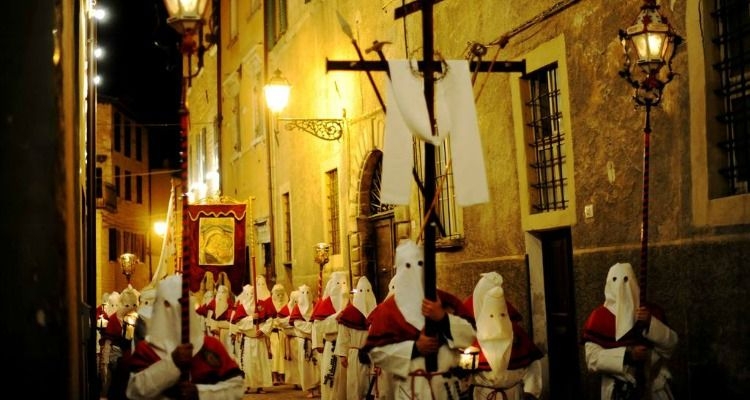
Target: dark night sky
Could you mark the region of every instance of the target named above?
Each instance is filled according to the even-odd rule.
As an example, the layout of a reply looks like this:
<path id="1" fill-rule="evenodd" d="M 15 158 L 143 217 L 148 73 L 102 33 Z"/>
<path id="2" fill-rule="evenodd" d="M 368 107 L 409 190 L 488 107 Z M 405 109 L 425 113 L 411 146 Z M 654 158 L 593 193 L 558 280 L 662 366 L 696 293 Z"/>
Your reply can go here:
<path id="1" fill-rule="evenodd" d="M 107 9 L 108 15 L 106 20 L 98 23 L 98 44 L 105 49 L 105 57 L 97 62 L 98 72 L 103 80 L 97 91 L 100 98 L 115 99 L 130 111 L 133 118 L 150 129 L 151 167 L 178 167 L 178 145 L 179 141 L 178 114 L 180 95 L 180 68 L 179 36 L 166 22 L 167 16 L 162 0 L 99 0 L 96 5 Z M 165 158 L 170 164 L 164 166 Z"/>

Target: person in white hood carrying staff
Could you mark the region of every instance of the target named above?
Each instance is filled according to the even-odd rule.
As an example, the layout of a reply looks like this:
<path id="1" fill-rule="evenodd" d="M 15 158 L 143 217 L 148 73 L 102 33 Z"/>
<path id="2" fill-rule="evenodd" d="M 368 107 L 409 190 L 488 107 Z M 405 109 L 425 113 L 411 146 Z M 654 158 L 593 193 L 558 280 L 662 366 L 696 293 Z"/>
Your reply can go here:
<path id="1" fill-rule="evenodd" d="M 678 334 L 668 326 L 663 311 L 655 304 L 640 304 L 640 289 L 632 266 L 628 263 L 618 263 L 609 268 L 605 288 L 605 303 L 592 311 L 584 326 L 582 340 L 585 347 L 586 363 L 590 372 L 601 374 L 601 400 L 673 400 L 669 382 L 671 375 L 664 362 L 672 355 L 678 343 Z"/>

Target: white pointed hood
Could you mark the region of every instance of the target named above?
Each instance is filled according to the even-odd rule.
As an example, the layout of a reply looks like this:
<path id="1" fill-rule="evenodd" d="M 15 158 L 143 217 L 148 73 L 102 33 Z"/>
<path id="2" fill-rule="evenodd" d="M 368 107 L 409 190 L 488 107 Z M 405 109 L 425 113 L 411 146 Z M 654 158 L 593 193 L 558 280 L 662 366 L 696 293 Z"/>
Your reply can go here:
<path id="1" fill-rule="evenodd" d="M 512 326 L 503 289 L 499 286 L 495 286 L 486 291 L 482 296 L 483 298 L 481 310 L 476 316 L 477 332 L 477 339 L 484 354 L 493 372 L 498 372 L 507 370 L 512 348 L 513 338 L 513 333 Z"/>
<path id="2" fill-rule="evenodd" d="M 637 279 L 630 263 L 618 263 L 609 268 L 605 288 L 605 301 L 604 306 L 615 315 L 616 323 L 616 339 L 618 340 L 629 331 L 635 325 L 635 312 L 639 305 L 639 301 L 640 293 Z"/>
<path id="3" fill-rule="evenodd" d="M 424 254 L 423 247 L 416 244 L 414 241 L 408 239 L 402 241 L 396 249 L 395 262 L 396 273 L 394 277 L 394 291 L 395 301 L 400 311 L 408 323 L 420 330 L 424 327 L 425 319 L 421 312 L 422 302 L 424 298 Z"/>
<path id="4" fill-rule="evenodd" d="M 146 339 L 157 351 L 162 358 L 170 354 L 181 342 L 181 306 L 179 302 L 182 294 L 182 275 L 170 275 L 160 281 L 157 290 L 156 297 L 153 307 L 153 313 L 148 328 Z M 204 336 L 198 316 L 194 311 L 195 307 L 191 303 L 189 315 L 189 331 L 190 341 L 193 345 L 193 353 L 195 354 L 202 348 Z M 194 303 L 194 298 L 190 295 L 190 302 Z"/>
<path id="5" fill-rule="evenodd" d="M 352 296 L 352 302 L 355 308 L 357 308 L 366 318 L 376 306 L 376 300 L 370 283 L 366 276 L 361 276 L 358 281 L 357 286 Z"/>

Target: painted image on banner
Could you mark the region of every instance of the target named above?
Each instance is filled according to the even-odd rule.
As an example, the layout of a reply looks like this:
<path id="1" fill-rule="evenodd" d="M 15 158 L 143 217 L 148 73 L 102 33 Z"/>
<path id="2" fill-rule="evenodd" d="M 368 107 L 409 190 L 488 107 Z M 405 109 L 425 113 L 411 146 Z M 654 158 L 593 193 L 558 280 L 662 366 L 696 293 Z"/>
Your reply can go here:
<path id="1" fill-rule="evenodd" d="M 212 217 L 210 218 L 200 218 L 199 225 L 199 263 L 202 265 L 224 265 L 229 266 L 234 265 L 234 240 L 235 218 L 231 217 Z"/>

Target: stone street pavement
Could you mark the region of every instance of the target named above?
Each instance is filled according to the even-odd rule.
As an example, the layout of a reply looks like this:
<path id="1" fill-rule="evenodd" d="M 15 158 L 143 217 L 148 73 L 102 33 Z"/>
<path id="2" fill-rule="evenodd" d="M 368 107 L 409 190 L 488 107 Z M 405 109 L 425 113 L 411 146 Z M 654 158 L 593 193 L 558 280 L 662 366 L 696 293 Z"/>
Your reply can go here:
<path id="1" fill-rule="evenodd" d="M 266 393 L 256 394 L 258 393 L 246 394 L 243 398 L 243 400 L 308 400 L 306 396 L 306 392 L 299 389 L 295 389 L 293 385 L 282 385 L 278 386 L 264 388 Z"/>

